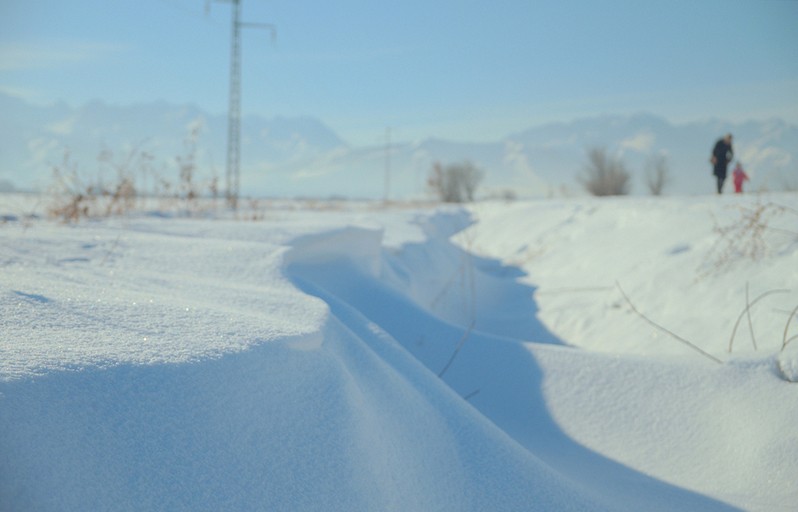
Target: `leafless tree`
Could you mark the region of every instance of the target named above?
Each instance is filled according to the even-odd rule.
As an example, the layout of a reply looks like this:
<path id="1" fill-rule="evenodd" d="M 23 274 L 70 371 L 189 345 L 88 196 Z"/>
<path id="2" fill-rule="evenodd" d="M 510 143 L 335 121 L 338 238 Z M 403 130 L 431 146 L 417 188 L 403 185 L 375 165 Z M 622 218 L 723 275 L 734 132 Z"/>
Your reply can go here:
<path id="1" fill-rule="evenodd" d="M 646 164 L 646 172 L 645 177 L 647 186 L 652 195 L 657 196 L 661 196 L 666 186 L 670 183 L 671 179 L 668 163 L 666 155 L 661 152 L 650 157 Z"/>
<path id="2" fill-rule="evenodd" d="M 466 161 L 461 163 L 444 166 L 438 162 L 433 165 L 428 178 L 428 185 L 430 189 L 441 201 L 457 203 L 474 201 L 476 191 L 485 174 L 470 161 Z"/>

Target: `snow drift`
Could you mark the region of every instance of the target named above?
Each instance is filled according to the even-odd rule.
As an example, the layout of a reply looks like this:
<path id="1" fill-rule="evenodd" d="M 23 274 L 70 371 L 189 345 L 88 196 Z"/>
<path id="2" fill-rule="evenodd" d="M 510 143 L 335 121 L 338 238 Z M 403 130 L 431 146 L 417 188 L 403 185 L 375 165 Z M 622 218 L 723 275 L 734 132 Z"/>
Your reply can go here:
<path id="1" fill-rule="evenodd" d="M 651 272 L 625 273 L 637 259 L 659 268 L 678 290 L 683 284 L 671 264 L 676 258 L 682 273 L 712 235 L 711 216 L 696 214 L 721 208 L 709 198 L 692 200 L 694 228 L 685 232 L 678 224 L 656 224 L 661 239 L 655 245 L 641 238 L 638 253 L 624 262 L 603 262 L 598 280 L 588 280 L 597 241 L 673 213 L 674 202 L 592 201 L 482 205 L 471 210 L 278 211 L 265 223 L 137 217 L 64 228 L 40 221 L 31 227 L 9 224 L 0 228 L 0 320 L 0 507 L 4 510 L 785 510 L 798 499 L 793 482 L 798 470 L 798 438 L 794 435 L 795 388 L 775 375 L 773 346 L 762 340 L 763 352 L 739 352 L 721 366 L 676 347 L 648 344 L 649 330 L 624 315 L 614 328 L 606 313 L 578 307 L 587 300 L 580 293 L 569 303 L 555 291 L 574 284 L 557 271 L 556 260 L 572 267 L 568 277 L 590 287 L 619 279 L 644 307 L 669 298 L 643 292 Z M 789 287 L 796 282 L 796 244 L 780 246 L 766 264 L 741 262 L 745 273 Z M 714 322 L 719 310 L 706 305 L 704 316 L 685 298 L 701 346 L 726 360 Z M 722 275 L 700 281 L 707 293 L 729 281 Z M 568 308 L 584 323 L 563 329 Z M 625 313 L 614 298 L 596 301 L 614 312 Z M 670 307 L 660 319 L 673 324 L 680 308 Z M 660 247 L 690 246 L 691 250 L 661 252 Z M 781 304 L 796 300 L 794 285 Z M 534 250 L 545 239 L 545 253 Z M 538 254 L 525 262 L 518 255 Z"/>

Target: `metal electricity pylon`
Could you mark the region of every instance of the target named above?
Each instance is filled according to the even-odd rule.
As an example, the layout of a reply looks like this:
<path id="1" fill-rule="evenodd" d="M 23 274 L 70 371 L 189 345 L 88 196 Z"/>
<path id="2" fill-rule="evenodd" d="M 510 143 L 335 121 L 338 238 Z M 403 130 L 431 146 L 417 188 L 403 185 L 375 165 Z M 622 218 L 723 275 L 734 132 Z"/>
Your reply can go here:
<path id="1" fill-rule="evenodd" d="M 241 28 L 258 28 L 270 30 L 273 41 L 276 33 L 275 27 L 271 24 L 257 23 L 245 23 L 240 21 L 242 0 L 213 0 L 220 3 L 229 3 L 232 7 L 231 50 L 231 56 L 229 86 L 228 129 L 226 172 L 226 196 L 228 205 L 235 210 L 238 205 L 240 177 L 241 85 L 241 51 L 240 32 Z"/>

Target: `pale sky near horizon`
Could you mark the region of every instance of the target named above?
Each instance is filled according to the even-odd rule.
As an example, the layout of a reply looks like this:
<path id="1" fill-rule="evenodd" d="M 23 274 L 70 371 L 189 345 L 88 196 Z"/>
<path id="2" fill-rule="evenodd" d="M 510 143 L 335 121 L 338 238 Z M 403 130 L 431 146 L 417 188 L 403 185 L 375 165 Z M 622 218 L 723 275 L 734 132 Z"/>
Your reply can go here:
<path id="1" fill-rule="evenodd" d="M 653 113 L 676 123 L 717 118 L 736 122 L 777 117 L 798 124 L 798 0 L 670 0 L 664 3 L 635 0 L 558 1 L 488 0 L 290 2 L 282 0 L 243 0 L 243 21 L 275 25 L 276 41 L 266 31 L 248 28 L 243 31 L 243 113 L 268 117 L 305 115 L 320 118 L 351 144 L 379 144 L 389 126 L 397 140 L 432 136 L 469 141 L 490 141 L 537 124 L 599 114 Z M 212 113 L 224 113 L 227 109 L 231 6 L 224 2 L 200 0 L 71 0 L 0 0 L 0 91 L 43 105 L 62 100 L 75 107 L 97 99 L 119 106 L 165 100 L 177 104 L 192 103 Z"/>

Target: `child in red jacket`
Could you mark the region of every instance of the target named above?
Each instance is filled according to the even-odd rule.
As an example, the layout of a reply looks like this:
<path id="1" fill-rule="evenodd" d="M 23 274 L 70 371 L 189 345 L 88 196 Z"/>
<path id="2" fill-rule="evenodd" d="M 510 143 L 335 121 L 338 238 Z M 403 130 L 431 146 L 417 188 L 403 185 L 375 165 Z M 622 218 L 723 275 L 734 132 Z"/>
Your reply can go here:
<path id="1" fill-rule="evenodd" d="M 742 193 L 742 188 L 744 181 L 750 180 L 749 178 L 743 169 L 739 161 L 738 161 L 734 169 L 733 174 L 733 181 L 735 189 L 735 193 Z"/>

